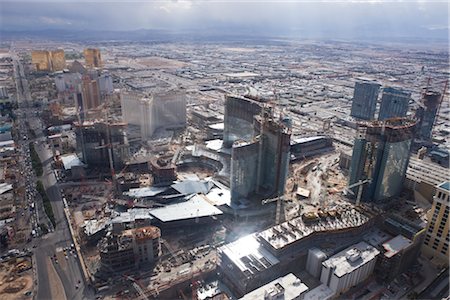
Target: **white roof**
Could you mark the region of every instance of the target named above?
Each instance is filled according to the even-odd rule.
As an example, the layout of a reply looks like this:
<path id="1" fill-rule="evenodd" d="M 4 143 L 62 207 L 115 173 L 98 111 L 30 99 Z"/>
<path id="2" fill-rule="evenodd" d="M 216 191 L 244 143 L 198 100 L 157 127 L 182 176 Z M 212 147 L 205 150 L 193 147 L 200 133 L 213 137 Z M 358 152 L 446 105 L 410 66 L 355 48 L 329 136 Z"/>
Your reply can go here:
<path id="1" fill-rule="evenodd" d="M 1 141 L 0 143 L 0 147 L 14 145 L 14 140 L 9 140 L 5 141 Z"/>
<path id="2" fill-rule="evenodd" d="M 166 190 L 167 190 L 167 187 L 155 187 L 151 186 L 153 187 L 135 188 L 131 189 L 128 191 L 123 193 L 123 195 L 133 198 L 139 198 L 152 197 L 157 195 Z"/>
<path id="3" fill-rule="evenodd" d="M 1 183 L 0 186 L 0 194 L 3 194 L 13 189 L 13 185 L 11 184 L 5 183 Z"/>
<path id="4" fill-rule="evenodd" d="M 280 299 L 287 300 L 298 299 L 299 296 L 306 292 L 309 288 L 297 277 L 294 274 L 290 273 L 285 276 L 277 279 L 247 294 L 240 298 L 242 300 L 249 300 L 272 299 Z M 270 298 L 266 298 L 267 295 Z"/>
<path id="5" fill-rule="evenodd" d="M 279 263 L 279 260 L 263 247 L 260 244 L 257 240 L 254 234 L 252 234 L 243 237 L 231 243 L 224 245 L 218 249 L 231 260 L 241 271 L 245 273 L 249 273 L 253 274 L 257 271 L 261 271 Z M 256 265 L 260 268 L 256 270 L 250 267 Z M 251 264 L 247 263 L 250 259 L 252 262 Z"/>
<path id="6" fill-rule="evenodd" d="M 217 151 L 221 149 L 223 144 L 223 141 L 219 139 L 215 139 L 217 140 L 210 140 L 206 142 L 206 146 L 207 148 L 212 150 Z"/>
<path id="7" fill-rule="evenodd" d="M 80 160 L 76 154 L 69 154 L 61 156 L 60 157 L 60 158 L 63 164 L 65 170 L 69 170 L 73 167 L 78 166 L 85 166 L 81 160 Z"/>
<path id="8" fill-rule="evenodd" d="M 402 250 L 408 247 L 412 244 L 411 240 L 401 235 L 397 235 L 397 236 L 383 244 L 383 248 L 387 251 L 383 255 L 389 258 L 393 256 Z"/>
<path id="9" fill-rule="evenodd" d="M 204 217 L 208 216 L 221 215 L 223 211 L 221 211 L 206 201 L 199 195 L 194 195 L 193 197 L 186 201 L 170 205 L 160 208 L 150 210 L 150 214 L 156 218 L 163 222 L 167 222 L 179 220 L 190 219 Z"/>
<path id="10" fill-rule="evenodd" d="M 371 260 L 375 259 L 380 252 L 375 248 L 365 242 L 360 242 L 334 255 L 327 260 L 322 263 L 322 265 L 328 268 L 334 268 L 334 274 L 339 278 L 345 275 L 354 271 Z"/>

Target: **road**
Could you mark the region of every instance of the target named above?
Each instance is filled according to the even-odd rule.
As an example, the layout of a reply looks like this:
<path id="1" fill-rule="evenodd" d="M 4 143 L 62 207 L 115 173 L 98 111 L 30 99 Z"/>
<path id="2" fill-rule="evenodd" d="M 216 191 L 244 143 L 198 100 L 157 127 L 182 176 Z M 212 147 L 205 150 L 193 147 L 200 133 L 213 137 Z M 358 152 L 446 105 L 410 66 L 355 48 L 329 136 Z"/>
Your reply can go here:
<path id="1" fill-rule="evenodd" d="M 36 131 L 35 148 L 43 164 L 43 174 L 40 179 L 46 189 L 47 194 L 52 206 L 56 222 L 55 230 L 34 240 L 34 261 L 36 262 L 37 292 L 36 299 L 51 299 L 54 294 L 62 296 L 63 293 L 65 299 L 80 299 L 93 298 L 93 291 L 85 284 L 79 260 L 75 252 L 71 249 L 72 240 L 67 221 L 64 212 L 64 206 L 59 188 L 51 165 L 52 159 L 52 154 L 46 142 L 42 127 Z M 15 59 L 16 83 L 18 90 L 19 115 L 18 116 L 19 122 L 29 121 L 29 123 L 35 122 L 39 123 L 40 121 L 36 116 L 36 108 L 30 109 L 31 95 L 29 89 L 28 82 L 25 78 L 23 67 L 17 56 L 13 55 Z M 56 269 L 57 278 L 51 276 Z M 34 175 L 28 175 L 28 178 L 35 179 Z M 28 136 L 23 139 L 28 142 Z M 63 288 L 63 292 L 61 292 L 61 283 Z"/>

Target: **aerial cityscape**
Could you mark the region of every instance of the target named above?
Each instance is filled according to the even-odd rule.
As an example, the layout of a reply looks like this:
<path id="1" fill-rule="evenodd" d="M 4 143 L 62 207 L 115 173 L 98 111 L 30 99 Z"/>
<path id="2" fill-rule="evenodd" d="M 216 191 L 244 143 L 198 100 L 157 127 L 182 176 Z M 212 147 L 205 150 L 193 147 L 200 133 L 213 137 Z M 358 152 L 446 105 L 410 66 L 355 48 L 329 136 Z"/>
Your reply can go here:
<path id="1" fill-rule="evenodd" d="M 449 299 L 450 116 L 449 5 L 446 1 L 357 1 L 351 2 L 323 1 L 262 2 L 206 1 L 77 2 L 0 1 L 0 239 L 0 295 L 5 299 L 192 299 L 205 300 L 244 299 L 326 300 L 337 299 Z M 346 20 L 335 17 L 346 10 Z"/>

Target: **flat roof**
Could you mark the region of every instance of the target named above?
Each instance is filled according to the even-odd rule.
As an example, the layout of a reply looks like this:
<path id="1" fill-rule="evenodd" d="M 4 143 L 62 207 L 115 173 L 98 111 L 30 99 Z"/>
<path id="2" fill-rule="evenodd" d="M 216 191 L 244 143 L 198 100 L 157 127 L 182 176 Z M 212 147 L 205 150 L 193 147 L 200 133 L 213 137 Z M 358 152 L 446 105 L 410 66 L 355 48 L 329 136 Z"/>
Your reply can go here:
<path id="1" fill-rule="evenodd" d="M 334 274 L 339 278 L 345 275 L 354 271 L 366 263 L 376 258 L 379 253 L 380 253 L 377 249 L 365 242 L 361 242 L 351 246 L 336 254 L 331 257 L 322 263 L 323 266 L 334 269 Z"/>
<path id="2" fill-rule="evenodd" d="M 211 150 L 217 151 L 221 149 L 223 144 L 223 141 L 219 139 L 214 139 L 216 140 L 212 140 L 206 141 L 206 147 Z"/>
<path id="3" fill-rule="evenodd" d="M 299 279 L 294 274 L 290 273 L 282 277 L 278 278 L 263 286 L 243 296 L 240 300 L 249 300 L 272 299 L 278 299 L 289 300 L 298 299 L 298 297 L 310 289 Z"/>
<path id="4" fill-rule="evenodd" d="M 291 141 L 291 145 L 313 141 L 328 138 L 325 136 L 313 136 L 311 137 L 304 137 L 296 138 L 292 140 Z"/>
<path id="5" fill-rule="evenodd" d="M 157 195 L 161 193 L 166 190 L 167 190 L 167 187 L 158 187 L 150 186 L 152 187 L 134 188 L 133 188 L 126 192 L 123 192 L 123 195 L 133 198 L 139 198 L 152 197 Z"/>
<path id="6" fill-rule="evenodd" d="M 334 291 L 326 285 L 322 284 L 317 287 L 307 292 L 304 296 L 304 300 L 327 300 L 332 298 L 334 294 Z"/>
<path id="7" fill-rule="evenodd" d="M 386 251 L 383 255 L 389 258 L 395 255 L 401 251 L 402 250 L 407 248 L 412 244 L 411 240 L 401 235 L 397 235 L 397 236 L 383 244 L 382 246 Z"/>
<path id="8" fill-rule="evenodd" d="M 81 160 L 80 160 L 76 154 L 68 154 L 66 155 L 60 156 L 60 158 L 63 164 L 65 170 L 69 170 L 73 167 L 80 166 L 84 167 L 85 166 Z"/>
<path id="9" fill-rule="evenodd" d="M 211 216 L 219 215 L 224 214 L 213 205 L 209 203 L 205 200 L 199 195 L 194 195 L 193 197 L 186 201 L 178 203 L 165 206 L 165 207 L 153 209 L 150 210 L 150 214 L 154 217 L 163 222 L 168 222 L 173 221 L 190 219 Z"/>
<path id="10" fill-rule="evenodd" d="M 250 234 L 239 239 L 233 242 L 220 247 L 218 250 L 229 258 L 240 271 L 249 275 L 257 273 L 269 268 L 279 263 L 279 260 L 260 244 L 257 240 L 255 234 Z"/>

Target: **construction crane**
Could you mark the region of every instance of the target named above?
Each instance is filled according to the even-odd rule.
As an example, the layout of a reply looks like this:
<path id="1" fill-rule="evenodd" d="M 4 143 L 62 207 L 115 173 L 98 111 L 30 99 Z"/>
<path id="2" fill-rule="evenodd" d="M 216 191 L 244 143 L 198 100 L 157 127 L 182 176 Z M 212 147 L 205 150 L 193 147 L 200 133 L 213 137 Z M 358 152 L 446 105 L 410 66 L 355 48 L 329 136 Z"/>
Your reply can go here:
<path id="1" fill-rule="evenodd" d="M 351 185 L 350 185 L 344 189 L 344 192 L 346 192 L 350 193 L 354 195 L 353 191 L 351 191 L 351 188 L 358 187 L 359 185 L 356 201 L 356 205 L 359 205 L 360 203 L 361 197 L 362 195 L 363 185 L 367 183 L 371 183 L 372 181 L 372 179 L 368 179 L 364 180 L 360 180 L 357 182 Z"/>
<path id="2" fill-rule="evenodd" d="M 274 198 L 266 199 L 262 200 L 261 203 L 263 205 L 277 201 L 276 207 L 276 210 L 275 223 L 277 226 L 280 222 L 281 216 L 281 202 L 283 201 L 283 197 L 282 196 L 278 196 Z"/>

